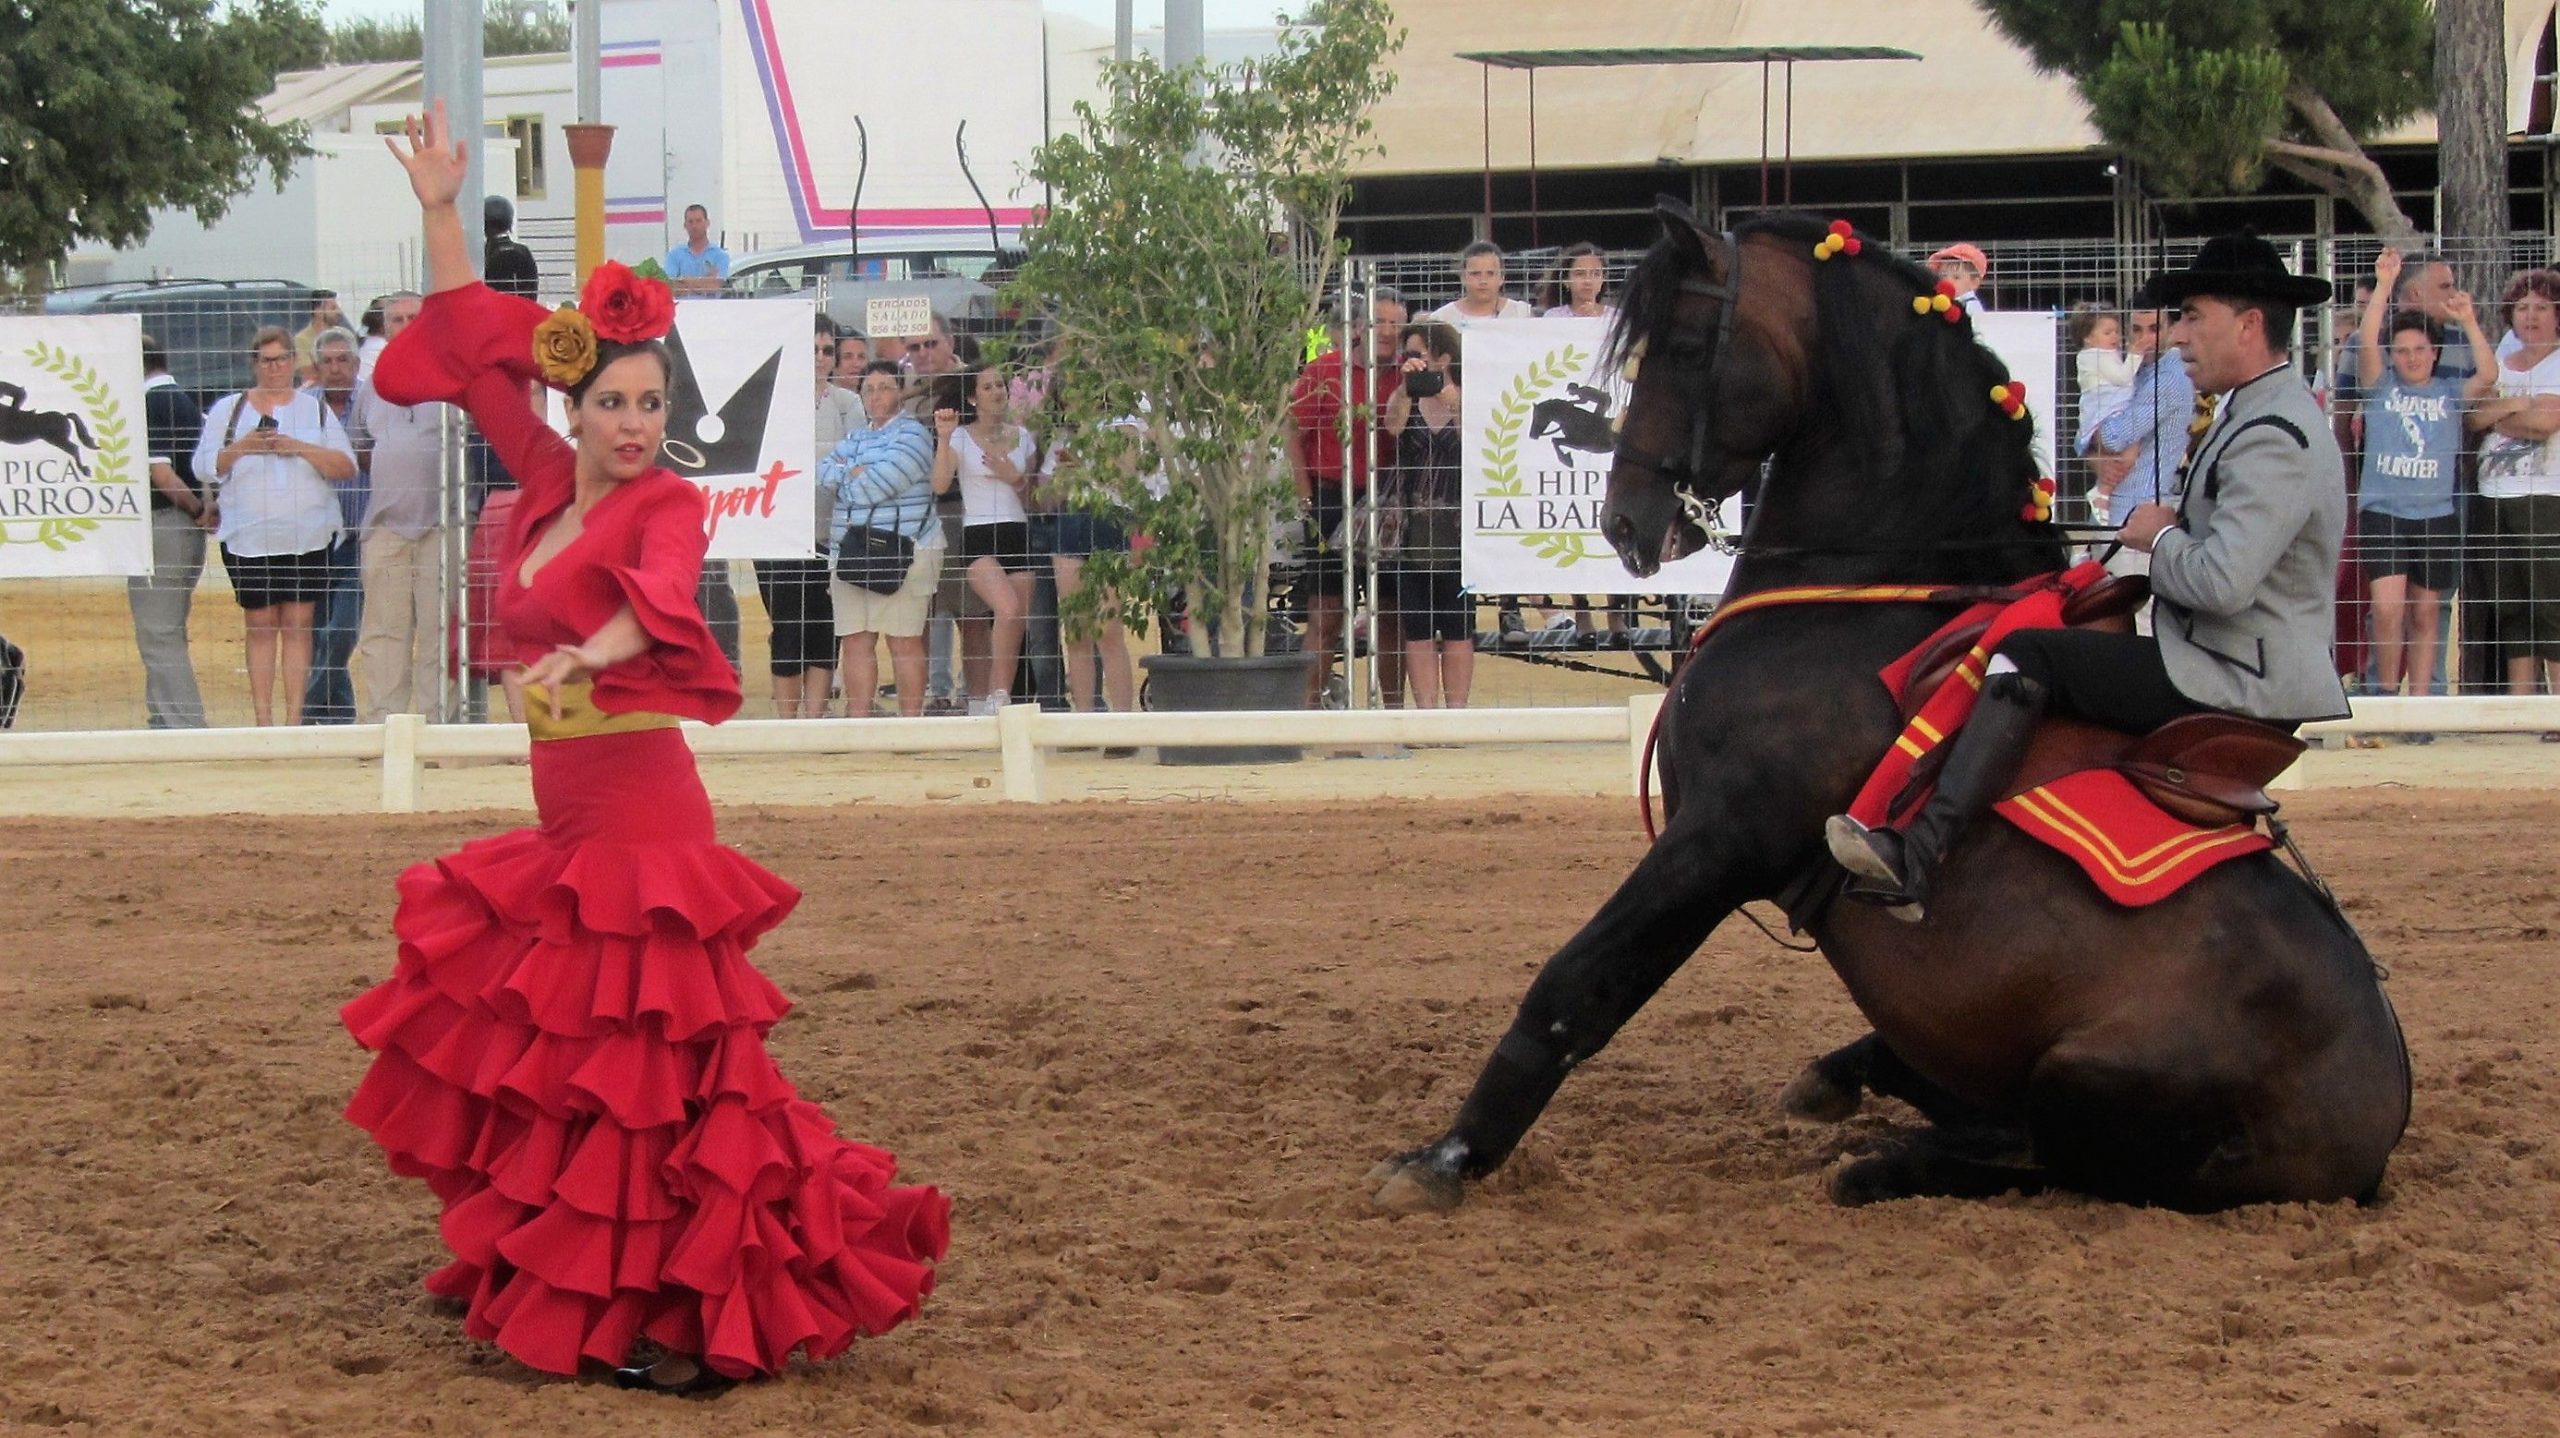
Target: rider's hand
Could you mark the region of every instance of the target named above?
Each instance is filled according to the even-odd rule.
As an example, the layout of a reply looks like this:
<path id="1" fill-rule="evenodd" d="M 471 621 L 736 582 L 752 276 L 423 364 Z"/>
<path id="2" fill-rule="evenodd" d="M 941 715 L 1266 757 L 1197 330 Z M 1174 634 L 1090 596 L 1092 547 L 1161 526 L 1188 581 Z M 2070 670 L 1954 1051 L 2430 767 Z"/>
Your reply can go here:
<path id="1" fill-rule="evenodd" d="M 2155 502 L 2148 502 L 2135 507 L 2119 531 L 2118 538 L 2126 547 L 2150 553 L 2160 533 L 2177 525 L 2178 512 L 2169 506 Z"/>

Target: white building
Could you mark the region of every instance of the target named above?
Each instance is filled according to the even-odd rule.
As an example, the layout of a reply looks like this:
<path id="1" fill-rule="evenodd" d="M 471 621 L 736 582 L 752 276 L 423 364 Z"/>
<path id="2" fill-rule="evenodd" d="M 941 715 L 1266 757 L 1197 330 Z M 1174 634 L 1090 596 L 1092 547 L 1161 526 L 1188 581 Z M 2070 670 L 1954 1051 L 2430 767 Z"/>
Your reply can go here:
<path id="1" fill-rule="evenodd" d="M 606 180 L 608 255 L 632 262 L 680 242 L 682 207 L 699 202 L 712 212 L 715 239 L 737 255 L 844 235 L 856 201 L 864 233 L 981 228 L 991 208 L 1001 229 L 1017 230 L 1041 200 L 1026 172 L 1035 148 L 1098 88 L 1098 68 L 1111 52 L 1107 31 L 1043 12 L 1039 0 L 936 0 L 930 5 L 817 0 L 603 0 L 603 117 L 618 128 Z M 258 185 L 209 227 L 185 211 L 161 211 L 147 241 L 127 251 L 74 251 L 68 283 L 173 277 L 300 280 L 339 290 L 351 315 L 372 295 L 417 282 L 421 262 L 412 201 L 380 138 L 421 105 L 421 65 L 398 61 L 287 74 L 261 106 L 270 120 L 305 123 L 314 149 L 280 189 Z M 576 118 L 574 68 L 565 54 L 491 58 L 483 75 L 487 187 L 516 199 L 520 234 L 544 262 L 546 281 L 565 288 L 574 185 L 562 127 Z M 964 121 L 969 168 L 964 174 L 955 140 Z"/>

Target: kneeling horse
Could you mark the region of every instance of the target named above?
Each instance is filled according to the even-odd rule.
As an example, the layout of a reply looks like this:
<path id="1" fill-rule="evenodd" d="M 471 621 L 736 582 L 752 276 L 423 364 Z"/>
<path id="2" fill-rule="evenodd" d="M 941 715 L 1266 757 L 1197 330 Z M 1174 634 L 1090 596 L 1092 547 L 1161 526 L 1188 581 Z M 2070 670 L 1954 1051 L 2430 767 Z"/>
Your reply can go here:
<path id="1" fill-rule="evenodd" d="M 2329 898 L 2269 852 L 2229 860 L 2143 908 L 2117 906 L 2058 854 L 2001 821 L 1975 822 L 1941 859 L 1925 919 L 1907 924 L 1866 903 L 1825 901 L 1843 880 L 1825 848 L 1825 820 L 1844 811 L 1904 724 L 1877 674 L 1952 618 L 1951 602 L 2064 568 L 2062 534 L 2040 515 L 2030 427 L 1985 398 L 2007 375 L 1920 267 L 1802 216 L 1769 217 L 1717 235 L 1665 200 L 1664 233 L 1633 274 L 1613 344 L 1633 383 L 1603 510 L 1604 533 L 1638 576 L 1700 546 L 1717 503 L 1755 486 L 1724 613 L 1673 680 L 1659 730 L 1665 828 L 1612 898 L 1541 969 L 1445 1134 L 1374 1169 L 1373 1198 L 1392 1210 L 1447 1209 L 1506 1159 L 1573 1069 L 1593 1058 L 1727 916 L 1752 899 L 1788 902 L 1874 1029 L 1869 1037 L 1816 1063 L 1790 1092 L 1790 1107 L 1809 1116 L 1844 1117 L 1866 1089 L 1909 1100 L 1933 1126 L 1833 1173 L 1831 1196 L 1842 1203 L 2056 1188 L 2198 1212 L 2254 1202 L 2372 1199 L 2409 1116 L 2408 1055 L 2374 961 Z"/>

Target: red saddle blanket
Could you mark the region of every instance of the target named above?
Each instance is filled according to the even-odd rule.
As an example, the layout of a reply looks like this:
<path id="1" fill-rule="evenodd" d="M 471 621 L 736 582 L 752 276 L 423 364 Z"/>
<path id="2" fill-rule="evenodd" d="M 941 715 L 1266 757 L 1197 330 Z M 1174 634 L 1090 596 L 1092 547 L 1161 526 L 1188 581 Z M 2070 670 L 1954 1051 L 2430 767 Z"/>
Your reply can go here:
<path id="1" fill-rule="evenodd" d="M 2136 907 L 2159 902 L 2220 862 L 2272 848 L 2272 841 L 2247 823 L 2202 828 L 2170 815 L 2112 768 L 2089 768 L 2037 785 L 2000 801 L 1995 810 L 2015 827 L 2073 860 L 2102 892 L 2119 904 Z M 1920 660 L 1947 634 L 1989 621 L 1980 638 L 1918 709 L 1852 803 L 1849 815 L 1870 826 L 1891 823 L 1914 811 L 1926 792 L 1905 796 L 1914 769 L 1926 755 L 1957 733 L 1978 699 L 1988 658 L 2003 638 L 2020 629 L 2063 626 L 2062 609 L 2071 596 L 2107 577 L 2099 564 L 2085 563 L 2026 587 L 2024 597 L 1973 605 L 1878 675 L 1891 694 L 1902 700 Z"/>

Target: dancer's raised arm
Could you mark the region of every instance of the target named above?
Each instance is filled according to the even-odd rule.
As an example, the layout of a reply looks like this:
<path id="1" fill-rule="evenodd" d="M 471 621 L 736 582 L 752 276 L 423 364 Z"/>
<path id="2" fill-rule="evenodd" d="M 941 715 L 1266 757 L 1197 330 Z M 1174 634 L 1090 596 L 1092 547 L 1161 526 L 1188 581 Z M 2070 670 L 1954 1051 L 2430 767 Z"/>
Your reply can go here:
<path id="1" fill-rule="evenodd" d="M 386 146 L 407 172 L 423 213 L 428 289 L 431 293 L 460 288 L 479 279 L 456 203 L 467 174 L 468 143 L 451 137 L 443 103 L 438 100 L 422 118 L 412 115 L 403 122 L 407 147 L 404 151 L 400 137 L 385 136 Z"/>

